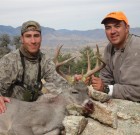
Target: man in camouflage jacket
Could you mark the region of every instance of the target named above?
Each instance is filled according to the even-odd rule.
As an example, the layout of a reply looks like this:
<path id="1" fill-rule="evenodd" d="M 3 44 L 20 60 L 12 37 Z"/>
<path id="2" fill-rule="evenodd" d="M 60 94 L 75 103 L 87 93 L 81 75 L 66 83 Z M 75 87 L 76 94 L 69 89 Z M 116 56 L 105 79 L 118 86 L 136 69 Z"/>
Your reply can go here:
<path id="1" fill-rule="evenodd" d="M 41 28 L 39 24 L 37 22 L 33 21 L 30 21 L 23 23 L 21 30 L 21 40 L 22 44 L 20 48 L 14 52 L 12 52 L 6 55 L 0 59 L 0 109 L 0 113 L 4 112 L 6 110 L 5 103 L 6 102 L 10 102 L 10 99 L 6 97 L 13 97 L 21 100 L 30 101 L 35 101 L 41 93 L 41 86 L 42 88 L 41 81 L 43 77 L 46 81 L 48 85 L 48 89 L 56 89 L 58 85 L 62 84 L 67 82 L 64 79 L 56 73 L 55 66 L 52 60 L 48 58 L 46 54 L 44 54 L 40 51 L 40 47 L 42 38 L 41 33 Z M 54 83 L 51 86 L 50 84 Z"/>

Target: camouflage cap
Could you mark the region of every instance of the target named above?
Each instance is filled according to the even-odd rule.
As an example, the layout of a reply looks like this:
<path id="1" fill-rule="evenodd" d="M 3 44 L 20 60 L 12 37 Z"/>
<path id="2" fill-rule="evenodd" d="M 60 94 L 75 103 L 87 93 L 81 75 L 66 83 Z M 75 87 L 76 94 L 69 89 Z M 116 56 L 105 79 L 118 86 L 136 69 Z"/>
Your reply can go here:
<path id="1" fill-rule="evenodd" d="M 21 30 L 21 35 L 26 32 L 29 31 L 39 31 L 41 34 L 41 27 L 39 23 L 35 21 L 26 21 L 28 22 L 24 22 L 22 25 Z"/>

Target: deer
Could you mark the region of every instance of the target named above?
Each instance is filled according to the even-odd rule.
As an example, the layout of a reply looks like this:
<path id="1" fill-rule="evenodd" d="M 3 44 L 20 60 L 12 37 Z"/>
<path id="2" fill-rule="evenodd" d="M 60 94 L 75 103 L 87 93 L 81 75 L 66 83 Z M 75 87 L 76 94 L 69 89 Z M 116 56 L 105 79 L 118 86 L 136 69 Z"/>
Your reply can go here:
<path id="1" fill-rule="evenodd" d="M 88 90 L 85 84 L 81 86 L 81 84 L 79 85 L 71 86 L 67 85 L 67 87 L 62 88 L 62 90 L 58 93 L 50 93 L 44 94 L 37 99 L 37 101 L 31 102 L 22 101 L 12 98 L 10 103 L 6 103 L 7 108 L 6 112 L 0 115 L 0 135 L 44 135 L 42 134 L 49 135 L 57 135 L 64 134 L 64 132 L 62 132 L 64 129 L 62 122 L 64 118 L 68 113 L 66 109 L 66 106 L 70 104 L 78 104 L 82 109 L 82 111 L 83 115 L 87 115 L 91 113 L 94 108 L 94 107 L 87 92 Z M 60 72 L 60 66 L 75 58 L 71 58 L 67 60 L 62 62 L 58 62 L 58 60 L 57 60 L 61 47 L 59 47 L 55 56 L 54 63 L 55 61 L 56 70 L 64 79 L 68 80 L 66 74 L 65 76 L 61 70 Z M 94 69 L 90 71 L 90 65 L 88 65 L 88 68 L 86 76 L 87 77 L 103 68 L 104 64 L 102 66 L 98 66 Z"/>

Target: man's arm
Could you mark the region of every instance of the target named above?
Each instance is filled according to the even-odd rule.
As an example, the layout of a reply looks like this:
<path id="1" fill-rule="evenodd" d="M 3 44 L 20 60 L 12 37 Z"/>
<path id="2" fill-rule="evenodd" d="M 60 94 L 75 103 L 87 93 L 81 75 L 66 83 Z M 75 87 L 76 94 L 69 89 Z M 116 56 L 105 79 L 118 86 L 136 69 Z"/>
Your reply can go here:
<path id="1" fill-rule="evenodd" d="M 139 70 L 140 62 L 140 54 L 139 43 L 135 44 L 134 46 L 134 44 L 127 48 L 128 49 L 124 58 L 123 57 L 123 62 L 121 66 L 118 70 L 120 70 L 120 75 L 114 74 L 114 76 L 118 76 L 118 81 L 113 81 L 113 77 L 110 75 L 113 75 L 113 73 L 110 72 L 113 71 L 113 68 L 111 71 L 110 68 L 108 68 L 112 66 L 107 66 L 100 72 L 100 76 L 104 83 L 108 85 L 112 85 L 112 97 L 114 98 L 125 99 L 133 101 L 140 101 L 140 74 Z"/>
<path id="2" fill-rule="evenodd" d="M 136 59 L 134 59 L 132 60 L 136 62 L 134 62 L 129 65 L 125 66 L 121 68 L 121 72 L 120 81 L 122 83 L 118 83 L 114 84 L 113 88 L 113 92 L 112 97 L 117 98 L 125 99 L 133 101 L 140 101 L 140 74 L 139 70 L 140 62 L 139 62 L 140 60 L 138 60 L 139 58 Z"/>
<path id="3" fill-rule="evenodd" d="M 17 69 L 12 59 L 13 58 L 15 62 L 16 60 L 14 55 L 14 59 L 10 54 L 10 56 L 6 55 L 8 56 L 3 56 L 0 60 L 0 113 L 4 112 L 6 109 L 5 102 L 10 102 L 10 99 L 6 97 L 5 97 L 9 88 L 10 88 L 11 84 L 16 76 L 17 75 L 16 70 Z"/>

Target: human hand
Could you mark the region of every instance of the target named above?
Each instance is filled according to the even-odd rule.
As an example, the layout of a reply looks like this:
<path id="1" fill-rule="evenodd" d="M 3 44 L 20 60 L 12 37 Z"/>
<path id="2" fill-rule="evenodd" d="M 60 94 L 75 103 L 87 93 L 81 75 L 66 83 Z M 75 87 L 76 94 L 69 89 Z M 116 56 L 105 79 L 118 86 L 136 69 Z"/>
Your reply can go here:
<path id="1" fill-rule="evenodd" d="M 9 104 L 10 100 L 10 99 L 6 97 L 0 96 L 0 113 L 4 113 L 6 111 L 6 107 L 5 102 L 8 102 Z"/>
<path id="2" fill-rule="evenodd" d="M 85 80 L 85 84 L 87 85 L 91 85 L 91 77 L 87 77 Z"/>
<path id="3" fill-rule="evenodd" d="M 74 80 L 77 82 L 81 80 L 82 80 L 82 75 L 80 74 L 75 74 L 74 76 Z"/>
<path id="4" fill-rule="evenodd" d="M 97 77 L 96 78 L 93 74 L 91 77 L 91 84 L 92 86 L 95 90 L 102 91 L 103 93 L 104 89 L 104 84 L 101 78 Z"/>

